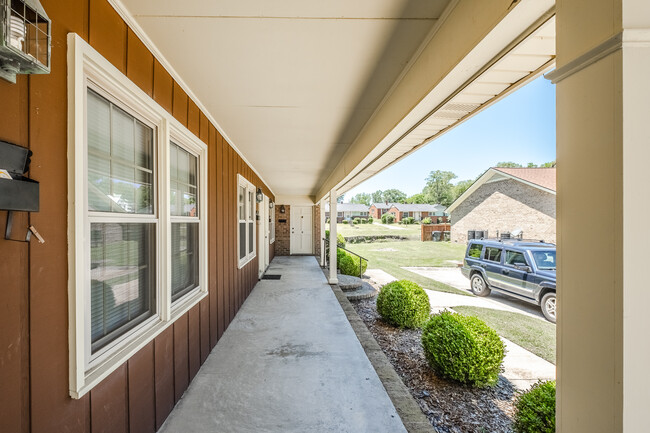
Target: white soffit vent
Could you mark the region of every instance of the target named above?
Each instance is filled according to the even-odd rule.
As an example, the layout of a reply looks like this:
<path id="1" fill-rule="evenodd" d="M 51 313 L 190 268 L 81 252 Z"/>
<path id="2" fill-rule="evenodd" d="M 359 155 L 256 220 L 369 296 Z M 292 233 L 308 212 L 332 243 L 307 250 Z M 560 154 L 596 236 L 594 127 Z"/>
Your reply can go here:
<path id="1" fill-rule="evenodd" d="M 437 109 L 423 118 L 421 122 L 395 142 L 344 186 L 341 190 L 348 190 L 374 174 L 393 164 L 448 131 L 468 118 L 484 109 L 551 69 L 555 62 L 555 17 L 552 17 L 496 62 Z"/>

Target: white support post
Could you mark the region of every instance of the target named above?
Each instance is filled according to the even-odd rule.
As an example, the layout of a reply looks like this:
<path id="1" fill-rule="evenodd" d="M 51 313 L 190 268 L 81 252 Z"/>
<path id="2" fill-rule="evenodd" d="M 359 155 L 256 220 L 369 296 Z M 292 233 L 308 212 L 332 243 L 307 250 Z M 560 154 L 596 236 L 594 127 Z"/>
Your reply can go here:
<path id="1" fill-rule="evenodd" d="M 338 284 L 337 271 L 337 194 L 335 189 L 330 190 L 330 233 L 329 242 L 330 248 L 329 252 L 330 256 L 330 263 L 329 284 Z"/>
<path id="2" fill-rule="evenodd" d="M 324 198 L 320 203 L 320 233 L 321 235 L 319 241 L 321 246 L 320 250 L 321 260 L 321 267 L 325 267 L 326 265 L 325 241 L 322 240 L 325 238 L 326 223 L 325 212 L 325 207 L 326 201 Z"/>

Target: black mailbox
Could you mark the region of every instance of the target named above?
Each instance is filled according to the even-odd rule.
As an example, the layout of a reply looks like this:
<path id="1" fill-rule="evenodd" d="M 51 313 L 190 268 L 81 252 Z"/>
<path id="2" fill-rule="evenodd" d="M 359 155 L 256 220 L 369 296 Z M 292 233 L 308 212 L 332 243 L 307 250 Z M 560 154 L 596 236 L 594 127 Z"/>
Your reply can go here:
<path id="1" fill-rule="evenodd" d="M 0 210 L 37 212 L 39 209 L 39 183 L 22 175 L 29 170 L 30 158 L 32 153 L 29 149 L 2 141 L 0 141 L 0 170 L 4 170 L 0 174 Z M 5 178 L 6 174 L 10 175 L 11 179 Z"/>

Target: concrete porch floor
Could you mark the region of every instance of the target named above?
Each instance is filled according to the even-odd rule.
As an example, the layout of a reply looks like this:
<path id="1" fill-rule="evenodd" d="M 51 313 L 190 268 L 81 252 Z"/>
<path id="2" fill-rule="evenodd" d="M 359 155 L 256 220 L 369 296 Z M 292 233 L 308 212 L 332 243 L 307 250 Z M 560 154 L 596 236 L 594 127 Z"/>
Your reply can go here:
<path id="1" fill-rule="evenodd" d="M 406 432 L 404 425 L 364 351 L 314 257 L 275 257 L 266 274 L 281 274 L 281 280 L 261 280 L 257 285 L 163 426 L 160 432 L 306 432 L 310 431 L 353 432 Z"/>

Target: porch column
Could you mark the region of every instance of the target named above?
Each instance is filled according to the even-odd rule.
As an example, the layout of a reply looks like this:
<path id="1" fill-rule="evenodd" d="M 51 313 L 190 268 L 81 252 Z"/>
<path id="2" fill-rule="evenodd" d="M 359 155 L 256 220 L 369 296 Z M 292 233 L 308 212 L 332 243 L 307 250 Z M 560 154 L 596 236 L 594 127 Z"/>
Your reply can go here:
<path id="1" fill-rule="evenodd" d="M 330 257 L 330 265 L 329 284 L 338 284 L 337 271 L 337 193 L 335 189 L 330 190 L 330 226 L 329 243 L 330 247 L 329 251 Z"/>
<path id="2" fill-rule="evenodd" d="M 558 269 L 557 431 L 564 433 L 627 433 L 647 431 L 650 396 L 650 339 L 647 334 L 650 327 L 650 299 L 646 254 L 650 241 L 648 217 L 650 213 L 648 166 L 650 162 L 650 84 L 650 3 L 646 0 L 557 0 L 557 70 L 548 76 L 557 84 L 557 193 Z"/>
<path id="3" fill-rule="evenodd" d="M 326 260 L 325 243 L 323 240 L 325 237 L 326 224 L 325 211 L 326 200 L 324 198 L 320 203 L 320 227 L 321 239 L 319 239 L 321 246 L 320 250 L 321 260 L 321 267 L 324 267 L 326 264 Z"/>

